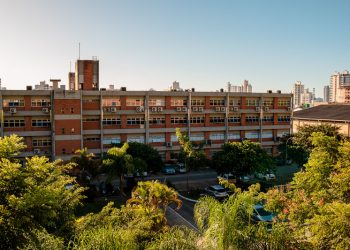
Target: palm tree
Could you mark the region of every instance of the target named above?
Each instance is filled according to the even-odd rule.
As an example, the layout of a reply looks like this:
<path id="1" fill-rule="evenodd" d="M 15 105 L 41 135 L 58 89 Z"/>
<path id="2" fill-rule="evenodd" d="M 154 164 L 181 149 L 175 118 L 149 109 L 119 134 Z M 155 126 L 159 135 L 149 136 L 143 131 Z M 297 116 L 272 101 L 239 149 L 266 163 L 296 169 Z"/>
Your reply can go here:
<path id="1" fill-rule="evenodd" d="M 77 167 L 80 172 L 81 181 L 85 182 L 87 179 L 92 177 L 96 175 L 98 170 L 98 166 L 97 162 L 93 158 L 96 156 L 92 153 L 88 153 L 87 147 L 82 149 L 79 149 L 75 151 L 76 156 L 71 157 L 71 161 L 75 163 Z"/>
<path id="2" fill-rule="evenodd" d="M 147 181 L 145 182 L 139 182 L 137 187 L 135 187 L 132 193 L 132 197 L 127 201 L 127 205 L 133 207 L 144 209 L 148 213 L 154 213 L 161 212 L 165 217 L 166 210 L 169 205 L 173 203 L 177 205 L 178 210 L 182 205 L 182 201 L 178 197 L 178 193 L 173 189 L 163 184 L 158 181 Z"/>
<path id="3" fill-rule="evenodd" d="M 108 150 L 106 158 L 103 160 L 103 164 L 109 176 L 108 180 L 110 180 L 114 177 L 118 176 L 119 177 L 120 191 L 123 195 L 124 194 L 123 190 L 123 186 L 124 174 L 131 173 L 133 169 L 133 159 L 131 155 L 127 154 L 128 144 L 129 143 L 124 143 L 122 147 L 114 147 Z"/>

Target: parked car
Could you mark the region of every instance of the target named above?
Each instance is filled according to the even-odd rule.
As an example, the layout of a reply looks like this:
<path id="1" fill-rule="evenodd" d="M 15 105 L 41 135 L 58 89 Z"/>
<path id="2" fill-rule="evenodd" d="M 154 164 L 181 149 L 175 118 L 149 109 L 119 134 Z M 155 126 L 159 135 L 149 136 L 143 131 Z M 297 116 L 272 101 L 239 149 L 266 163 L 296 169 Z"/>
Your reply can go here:
<path id="1" fill-rule="evenodd" d="M 176 163 L 175 169 L 177 173 L 186 173 L 187 171 L 187 170 L 184 164 L 182 163 L 178 163 L 177 165 Z"/>
<path id="2" fill-rule="evenodd" d="M 138 172 L 138 170 L 135 174 L 136 177 L 147 177 L 148 175 L 147 171 Z"/>
<path id="3" fill-rule="evenodd" d="M 165 165 L 162 170 L 163 173 L 166 174 L 174 174 L 176 173 L 175 166 L 171 164 L 165 164 Z"/>
<path id="4" fill-rule="evenodd" d="M 247 175 L 243 176 L 240 176 L 239 179 L 241 182 L 249 182 L 251 180 L 251 176 Z"/>
<path id="5" fill-rule="evenodd" d="M 236 181 L 236 180 L 235 176 L 231 173 L 221 173 L 223 174 L 219 174 L 217 177 L 218 179 L 221 178 L 228 181 L 232 183 L 235 183 Z"/>
<path id="6" fill-rule="evenodd" d="M 272 222 L 275 216 L 274 214 L 270 212 L 265 210 L 263 205 L 259 204 L 258 204 L 254 206 L 253 217 L 254 220 L 257 221 Z"/>
<path id="7" fill-rule="evenodd" d="M 215 198 L 216 199 L 221 200 L 227 198 L 229 195 L 227 191 L 223 186 L 219 185 L 213 185 L 204 189 L 205 194 L 203 195 L 207 195 Z"/>
<path id="8" fill-rule="evenodd" d="M 262 179 L 268 181 L 273 180 L 277 179 L 276 178 L 275 174 L 271 173 L 267 173 L 263 174 L 261 173 L 257 173 L 256 176 L 257 178 Z"/>

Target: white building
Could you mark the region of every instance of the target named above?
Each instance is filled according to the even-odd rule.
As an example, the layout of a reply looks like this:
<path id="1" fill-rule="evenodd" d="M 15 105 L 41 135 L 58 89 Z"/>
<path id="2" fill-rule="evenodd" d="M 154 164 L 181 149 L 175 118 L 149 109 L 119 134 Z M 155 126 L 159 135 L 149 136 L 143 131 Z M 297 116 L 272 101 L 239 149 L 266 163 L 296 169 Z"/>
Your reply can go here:
<path id="1" fill-rule="evenodd" d="M 230 81 L 229 83 L 228 81 L 227 87 L 227 91 L 230 92 L 239 92 L 248 93 L 252 93 L 252 85 L 248 83 L 250 82 L 248 80 L 244 80 L 243 84 L 241 85 L 231 85 Z"/>
<path id="2" fill-rule="evenodd" d="M 304 94 L 304 85 L 300 82 L 302 81 L 297 81 L 293 86 L 293 92 L 292 90 L 293 96 L 293 101 L 294 107 L 298 107 L 302 105 L 302 98 L 301 96 L 303 92 Z"/>
<path id="3" fill-rule="evenodd" d="M 342 72 L 344 73 L 336 72 L 331 75 L 330 79 L 329 94 L 329 102 L 338 103 L 350 103 L 350 76 L 349 71 L 346 70 Z"/>

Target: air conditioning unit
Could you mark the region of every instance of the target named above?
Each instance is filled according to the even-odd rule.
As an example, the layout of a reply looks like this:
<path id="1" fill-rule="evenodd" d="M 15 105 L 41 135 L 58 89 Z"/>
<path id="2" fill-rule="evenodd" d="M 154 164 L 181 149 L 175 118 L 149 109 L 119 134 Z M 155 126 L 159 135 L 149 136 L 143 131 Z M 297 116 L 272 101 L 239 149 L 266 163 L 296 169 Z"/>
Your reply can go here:
<path id="1" fill-rule="evenodd" d="M 269 107 L 264 107 L 264 111 L 267 111 L 265 112 L 269 111 Z"/>
<path id="2" fill-rule="evenodd" d="M 166 142 L 166 147 L 172 147 L 172 142 Z"/>
<path id="3" fill-rule="evenodd" d="M 157 107 L 152 107 L 151 110 L 153 112 L 157 112 Z"/>
<path id="4" fill-rule="evenodd" d="M 163 110 L 163 107 L 158 107 L 157 111 L 160 112 L 164 111 Z"/>
<path id="5" fill-rule="evenodd" d="M 17 112 L 16 108 L 10 108 L 10 112 L 11 114 L 15 114 Z"/>
<path id="6" fill-rule="evenodd" d="M 36 154 L 40 154 L 40 149 L 33 149 L 33 153 Z"/>
<path id="7" fill-rule="evenodd" d="M 183 107 L 182 110 L 183 112 L 187 112 L 187 107 Z"/>
<path id="8" fill-rule="evenodd" d="M 216 112 L 220 112 L 221 108 L 220 107 L 216 107 L 215 110 Z"/>
<path id="9" fill-rule="evenodd" d="M 203 107 L 198 107 L 198 111 L 201 112 L 203 112 L 204 108 L 203 110 Z"/>
<path id="10" fill-rule="evenodd" d="M 291 111 L 291 107 L 288 107 L 287 110 L 290 111 Z"/>
<path id="11" fill-rule="evenodd" d="M 49 113 L 49 109 L 47 108 L 42 108 L 42 112 L 45 113 Z"/>
<path id="12" fill-rule="evenodd" d="M 198 107 L 194 107 L 191 109 L 195 112 L 198 112 Z"/>
<path id="13" fill-rule="evenodd" d="M 104 108 L 104 112 L 110 112 L 110 108 Z"/>
<path id="14" fill-rule="evenodd" d="M 176 111 L 177 109 L 177 112 L 181 112 L 182 111 L 181 107 L 177 107 Z"/>
<path id="15" fill-rule="evenodd" d="M 239 109 L 239 107 L 233 107 L 233 111 L 237 112 Z"/>
<path id="16" fill-rule="evenodd" d="M 115 107 L 111 107 L 110 110 L 110 112 L 114 112 L 113 113 L 117 112 L 117 108 Z"/>
<path id="17" fill-rule="evenodd" d="M 142 106 L 140 106 L 136 108 L 136 112 L 143 112 L 144 111 L 144 107 Z"/>
<path id="18" fill-rule="evenodd" d="M 256 112 L 260 112 L 260 107 L 256 107 Z"/>
<path id="19" fill-rule="evenodd" d="M 225 112 L 226 111 L 226 107 L 221 107 L 221 112 Z"/>

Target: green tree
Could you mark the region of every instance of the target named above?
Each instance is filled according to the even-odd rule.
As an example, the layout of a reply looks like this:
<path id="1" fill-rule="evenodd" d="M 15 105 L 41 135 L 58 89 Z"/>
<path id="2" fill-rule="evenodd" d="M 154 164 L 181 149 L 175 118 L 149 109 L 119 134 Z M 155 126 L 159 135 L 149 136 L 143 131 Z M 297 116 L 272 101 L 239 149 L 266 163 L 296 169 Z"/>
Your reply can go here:
<path id="1" fill-rule="evenodd" d="M 314 147 L 311 140 L 311 135 L 315 132 L 319 132 L 327 136 L 333 137 L 340 141 L 341 141 L 345 138 L 339 133 L 339 127 L 328 124 L 321 124 L 319 125 L 305 125 L 298 128 L 298 132 L 292 135 L 292 139 L 287 142 L 290 137 L 281 138 L 283 139 L 279 147 L 280 152 L 283 153 L 283 157 L 285 157 L 285 153 L 287 149 L 288 155 L 286 160 L 290 159 L 296 163 L 300 166 L 302 166 L 306 163 L 309 156 L 311 152 Z"/>
<path id="2" fill-rule="evenodd" d="M 124 143 L 122 147 L 118 148 L 119 147 L 114 147 L 109 149 L 105 158 L 103 161 L 103 166 L 104 166 L 103 170 L 109 175 L 109 180 L 110 180 L 115 177 L 119 177 L 120 190 L 122 194 L 124 194 L 123 190 L 123 186 L 124 174 L 131 173 L 133 173 L 134 167 L 133 163 L 133 159 L 131 155 L 127 153 L 127 150 L 129 146 L 128 143 Z"/>
<path id="3" fill-rule="evenodd" d="M 20 151 L 26 148 L 26 146 L 23 142 L 23 138 L 16 135 L 17 134 L 11 134 L 13 135 L 2 137 L 0 137 L 0 158 L 7 158 L 7 159 L 15 157 L 19 155 Z"/>
<path id="4" fill-rule="evenodd" d="M 319 249 L 349 249 L 350 243 L 350 190 L 349 186 L 350 174 L 350 142 L 346 141 L 341 141 L 335 136 L 327 136 L 320 132 L 311 134 L 312 148 L 308 162 L 305 165 L 305 170 L 296 174 L 292 182 L 290 187 L 287 191 L 275 189 L 268 192 L 265 196 L 269 208 L 279 214 L 281 224 L 287 224 L 289 233 L 301 248 Z"/>
<path id="5" fill-rule="evenodd" d="M 147 181 L 145 182 L 139 182 L 137 186 L 132 192 L 131 198 L 127 202 L 127 206 L 143 209 L 148 213 L 155 213 L 162 212 L 164 216 L 168 206 L 173 203 L 177 205 L 177 209 L 181 208 L 182 202 L 178 197 L 178 193 L 173 189 L 163 184 L 158 181 Z"/>
<path id="6" fill-rule="evenodd" d="M 79 149 L 75 151 L 76 156 L 71 157 L 71 162 L 75 162 L 76 166 L 73 170 L 78 172 L 77 174 L 79 178 L 79 182 L 82 183 L 88 184 L 90 179 L 98 174 L 98 161 L 94 159 L 95 155 L 92 153 L 88 153 L 87 147 L 83 149 Z"/>
<path id="7" fill-rule="evenodd" d="M 260 144 L 252 142 L 248 140 L 245 140 L 241 142 L 232 142 L 226 143 L 222 146 L 222 150 L 214 154 L 212 160 L 215 167 L 219 173 L 232 172 L 237 176 L 241 176 L 255 172 L 263 172 L 272 168 L 273 164 L 272 158 L 267 154 L 265 150 L 261 148 Z"/>
<path id="8" fill-rule="evenodd" d="M 143 160 L 146 164 L 147 168 L 143 171 L 150 171 L 157 172 L 161 170 L 163 166 L 162 160 L 160 155 L 158 151 L 150 146 L 151 145 L 135 142 L 132 142 L 128 143 L 129 147 L 128 146 L 127 153 L 129 154 L 134 158 L 138 158 Z"/>
<path id="9" fill-rule="evenodd" d="M 59 161 L 49 162 L 47 158 L 34 156 L 26 161 L 26 167 L 22 167 L 19 163 L 11 162 L 7 159 L 1 158 L 0 164 L 0 244 L 3 249 L 14 249 L 24 247 L 32 239 L 38 239 L 43 235 L 47 235 L 47 239 L 54 237 L 60 237 L 67 240 L 73 233 L 73 228 L 75 218 L 74 213 L 75 208 L 81 203 L 83 188 L 76 185 L 74 179 L 65 173 L 72 168 L 70 164 L 66 165 Z"/>

